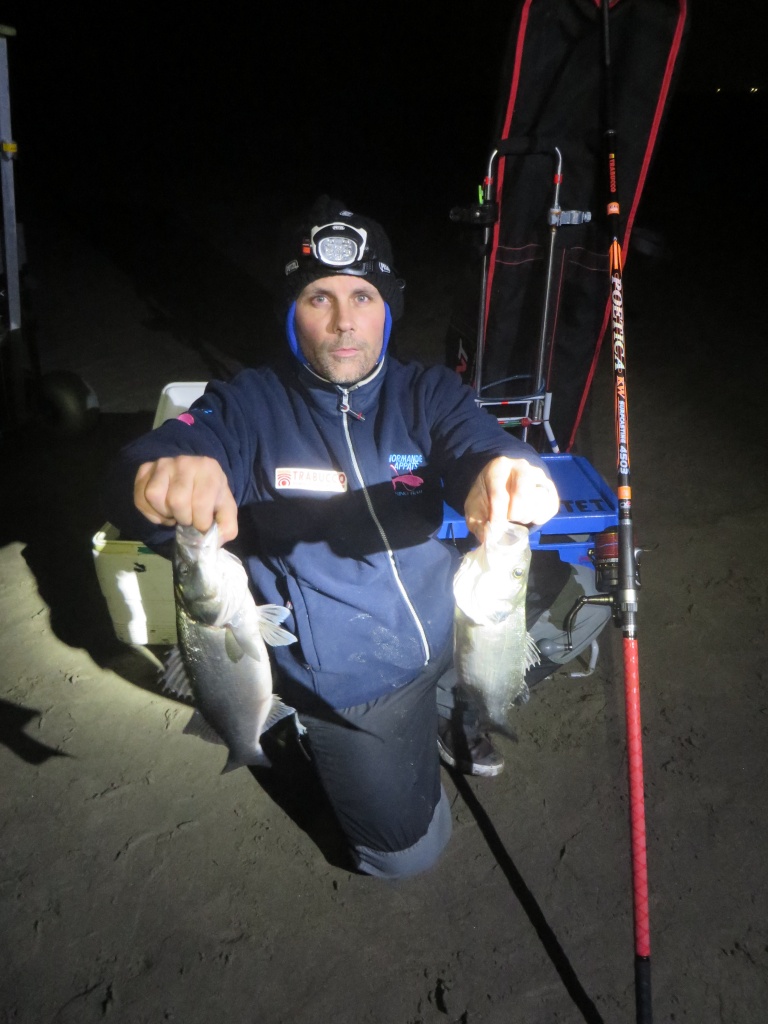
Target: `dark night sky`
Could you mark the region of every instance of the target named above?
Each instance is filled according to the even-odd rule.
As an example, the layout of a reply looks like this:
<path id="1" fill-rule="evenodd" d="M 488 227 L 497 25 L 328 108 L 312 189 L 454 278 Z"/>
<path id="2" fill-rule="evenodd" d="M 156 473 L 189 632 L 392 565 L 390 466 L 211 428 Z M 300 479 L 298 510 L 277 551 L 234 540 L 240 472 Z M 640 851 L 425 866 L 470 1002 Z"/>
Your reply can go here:
<path id="1" fill-rule="evenodd" d="M 259 168 L 259 174 L 282 181 L 316 175 L 321 168 L 330 177 L 392 179 L 394 188 L 425 188 L 422 176 L 440 165 L 446 175 L 471 163 L 466 153 L 484 154 L 490 137 L 503 54 L 509 32 L 510 0 L 488 0 L 481 6 L 429 3 L 385 6 L 368 15 L 362 6 L 335 2 L 287 8 L 282 18 L 273 4 L 98 3 L 56 4 L 30 0 L 1 5 L 0 21 L 15 26 L 19 35 L 10 42 L 14 127 L 18 142 L 43 163 L 87 164 L 105 153 L 110 161 L 133 163 L 217 158 Z M 680 93 L 713 94 L 716 87 L 742 91 L 765 84 L 766 15 L 763 0 L 692 0 L 689 38 L 679 82 Z"/>
<path id="2" fill-rule="evenodd" d="M 261 188 L 323 174 L 333 180 L 374 178 L 418 186 L 423 167 L 437 161 L 437 151 L 451 143 L 483 152 L 489 134 L 504 36 L 497 31 L 486 33 L 476 19 L 442 12 L 440 33 L 431 19 L 405 21 L 390 15 L 372 32 L 349 5 L 323 4 L 309 28 L 294 11 L 277 25 L 271 5 L 210 5 L 210 13 L 194 18 L 175 14 L 180 5 L 99 5 L 87 16 L 80 4 L 46 10 L 39 25 L 26 5 L 16 21 L 18 37 L 11 41 L 15 135 L 30 153 L 52 155 L 67 164 L 97 160 L 104 156 L 111 164 L 158 165 L 168 161 L 217 161 L 258 169 Z M 432 121 L 427 133 L 413 128 Z"/>
<path id="3" fill-rule="evenodd" d="M 513 5 L 507 0 L 488 0 L 481 6 L 441 3 L 393 4 L 375 10 L 340 2 L 286 8 L 282 18 L 274 5 L 143 3 L 104 4 L 86 0 L 73 5 L 28 0 L 2 5 L 0 20 L 19 32 L 9 43 L 14 134 L 19 145 L 17 189 L 44 191 L 66 205 L 68 194 L 97 196 L 104 189 L 129 192 L 170 187 L 177 176 L 192 168 L 222 191 L 229 186 L 294 197 L 298 207 L 324 189 L 385 218 L 391 208 L 444 210 L 470 200 L 484 170 L 500 92 L 500 79 Z M 692 0 L 688 36 L 675 99 L 690 105 L 673 130 L 697 123 L 702 134 L 692 142 L 695 150 L 706 144 L 708 162 L 731 153 L 733 139 L 719 139 L 709 128 L 709 107 L 718 86 L 748 103 L 750 87 L 765 85 L 766 5 L 760 0 Z M 686 142 L 668 131 L 661 146 L 682 148 Z"/>
<path id="4" fill-rule="evenodd" d="M 288 7 L 279 19 L 274 5 L 221 2 L 217 4 L 54 2 L 48 0 L 11 0 L 0 7 L 0 21 L 19 33 L 8 41 L 14 135 L 19 147 L 15 178 L 18 210 L 33 255 L 41 256 L 64 231 L 78 232 L 130 277 L 139 294 L 150 296 L 179 337 L 216 337 L 219 347 L 238 359 L 253 358 L 255 324 L 270 324 L 259 344 L 267 353 L 274 319 L 269 292 L 276 238 L 271 226 L 326 191 L 385 223 L 413 297 L 424 293 L 431 267 L 448 265 L 459 247 L 449 208 L 474 201 L 492 143 L 514 1 L 486 0 L 483 4 L 417 3 L 371 8 L 338 2 Z M 747 215 L 751 245 L 764 238 L 766 209 L 753 202 L 765 131 L 765 76 L 766 10 L 764 0 L 692 0 L 689 30 L 674 97 L 667 114 L 635 224 L 661 240 L 665 252 L 696 253 L 734 266 L 733 254 Z M 202 219 L 229 203 L 247 245 L 248 270 L 219 263 Z"/>

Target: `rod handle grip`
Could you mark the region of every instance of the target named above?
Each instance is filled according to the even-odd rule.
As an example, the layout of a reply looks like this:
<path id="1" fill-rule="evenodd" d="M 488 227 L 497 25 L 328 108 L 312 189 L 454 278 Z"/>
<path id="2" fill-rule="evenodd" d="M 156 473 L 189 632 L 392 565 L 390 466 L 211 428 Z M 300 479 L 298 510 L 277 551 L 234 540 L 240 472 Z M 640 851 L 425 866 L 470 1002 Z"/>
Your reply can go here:
<path id="1" fill-rule="evenodd" d="M 635 956 L 635 984 L 636 1018 L 637 1024 L 652 1024 L 651 985 L 651 966 L 649 957 Z"/>

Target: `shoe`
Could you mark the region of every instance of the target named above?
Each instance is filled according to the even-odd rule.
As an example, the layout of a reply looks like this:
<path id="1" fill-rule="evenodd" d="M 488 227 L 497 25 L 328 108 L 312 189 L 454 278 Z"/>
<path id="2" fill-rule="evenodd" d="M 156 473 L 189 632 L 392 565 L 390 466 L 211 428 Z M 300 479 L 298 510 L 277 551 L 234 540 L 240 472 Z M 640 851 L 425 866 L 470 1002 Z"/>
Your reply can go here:
<path id="1" fill-rule="evenodd" d="M 439 755 L 444 764 L 455 768 L 464 774 L 487 777 L 497 776 L 504 770 L 504 758 L 493 745 L 487 734 L 481 732 L 477 729 L 466 731 L 447 718 L 440 718 L 438 726 L 438 747 Z"/>

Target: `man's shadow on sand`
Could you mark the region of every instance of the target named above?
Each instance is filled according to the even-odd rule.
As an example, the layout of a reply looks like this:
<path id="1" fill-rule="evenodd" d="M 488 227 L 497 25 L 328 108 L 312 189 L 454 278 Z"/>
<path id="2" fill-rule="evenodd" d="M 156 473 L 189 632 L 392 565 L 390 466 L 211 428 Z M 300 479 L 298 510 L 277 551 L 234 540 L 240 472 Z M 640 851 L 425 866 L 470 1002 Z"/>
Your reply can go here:
<path id="1" fill-rule="evenodd" d="M 249 770 L 264 791 L 316 845 L 328 863 L 333 866 L 357 874 L 348 845 L 334 812 L 307 755 L 301 746 L 291 719 L 277 726 L 262 737 L 262 747 L 272 763 L 272 767 L 253 767 Z"/>
<path id="2" fill-rule="evenodd" d="M 262 748 L 269 761 L 270 766 L 246 766 L 262 789 L 315 844 L 329 864 L 350 872 L 357 873 L 348 845 L 331 805 L 312 766 L 311 758 L 299 739 L 295 718 L 291 715 L 279 722 L 260 737 Z M 194 710 L 183 731 L 189 735 L 191 741 L 214 743 L 221 750 L 222 766 L 227 762 L 227 746 Z M 182 697 L 179 702 L 192 709 L 191 703 Z M 324 714 L 324 709 L 316 706 L 315 711 L 321 718 Z M 329 707 L 327 713 L 332 717 L 334 713 Z M 160 694 L 168 697 L 161 687 Z"/>
<path id="3" fill-rule="evenodd" d="M 0 699 L 0 743 L 30 765 L 40 765 L 53 757 L 69 757 L 70 755 L 35 739 L 26 732 L 27 727 L 42 716 L 42 711 L 22 706 Z"/>
<path id="4" fill-rule="evenodd" d="M 2 454 L 7 499 L 0 508 L 0 545 L 21 544 L 21 555 L 34 576 L 41 601 L 48 607 L 53 635 L 73 649 L 85 650 L 100 668 L 114 672 L 129 683 L 166 698 L 158 663 L 165 651 L 161 648 L 138 649 L 118 640 L 95 572 L 92 538 L 106 521 L 100 506 L 101 480 L 120 447 L 151 427 L 152 412 L 102 415 L 96 429 L 82 436 L 66 439 L 53 437 L 43 429 L 31 428 L 10 439 Z M 297 741 L 293 745 L 275 730 L 264 745 L 275 768 L 251 770 L 259 785 L 316 844 L 330 864 L 352 871 L 343 837 L 320 784 Z M 37 742 L 26 731 L 38 714 L 37 710 L 3 701 L 0 705 L 0 742 L 29 764 L 39 764 L 62 753 Z M 202 742 L 190 736 L 189 743 Z"/>

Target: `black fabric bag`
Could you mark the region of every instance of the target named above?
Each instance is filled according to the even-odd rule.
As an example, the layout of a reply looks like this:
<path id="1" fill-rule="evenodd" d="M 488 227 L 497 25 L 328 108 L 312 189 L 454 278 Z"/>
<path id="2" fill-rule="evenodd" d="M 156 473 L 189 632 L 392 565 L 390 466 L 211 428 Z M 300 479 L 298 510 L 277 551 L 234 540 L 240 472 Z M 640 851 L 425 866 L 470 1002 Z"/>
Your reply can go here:
<path id="1" fill-rule="evenodd" d="M 516 4 L 502 81 L 497 136 L 488 153 L 528 140 L 532 153 L 498 157 L 495 186 L 499 212 L 490 247 L 482 379 L 484 387 L 518 374 L 530 380 L 540 340 L 550 239 L 548 214 L 552 204 L 557 145 L 562 155 L 561 209 L 590 212 L 591 221 L 557 227 L 548 321 L 548 389 L 553 394 L 550 421 L 561 450 L 571 449 L 592 378 L 609 311 L 608 245 L 605 212 L 607 162 L 604 154 L 602 14 L 597 0 L 523 0 Z M 618 190 L 622 208 L 622 249 L 625 254 L 677 68 L 686 22 L 686 0 L 612 0 L 609 18 L 613 88 L 613 114 L 620 178 Z M 457 303 L 447 339 L 448 363 L 462 369 L 465 380 L 472 380 L 478 330 L 480 279 L 476 274 L 476 294 Z M 507 384 L 498 393 L 510 394 Z"/>

